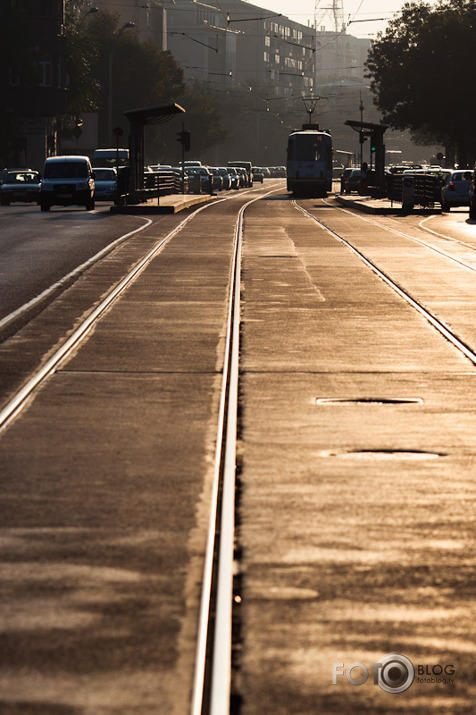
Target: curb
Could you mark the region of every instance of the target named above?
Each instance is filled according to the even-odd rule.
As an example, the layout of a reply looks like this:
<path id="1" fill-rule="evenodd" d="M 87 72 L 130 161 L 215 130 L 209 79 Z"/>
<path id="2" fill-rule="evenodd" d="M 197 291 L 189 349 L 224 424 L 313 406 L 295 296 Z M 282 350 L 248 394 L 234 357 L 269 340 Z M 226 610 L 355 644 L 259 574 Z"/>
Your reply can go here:
<path id="1" fill-rule="evenodd" d="M 200 196 L 196 195 L 184 199 L 175 197 L 167 202 L 167 196 L 162 203 L 154 204 L 150 202 L 133 205 L 119 206 L 111 206 L 110 210 L 112 213 L 127 214 L 131 215 L 138 214 L 143 215 L 174 214 L 191 207 L 214 200 L 217 196 L 209 195 Z"/>

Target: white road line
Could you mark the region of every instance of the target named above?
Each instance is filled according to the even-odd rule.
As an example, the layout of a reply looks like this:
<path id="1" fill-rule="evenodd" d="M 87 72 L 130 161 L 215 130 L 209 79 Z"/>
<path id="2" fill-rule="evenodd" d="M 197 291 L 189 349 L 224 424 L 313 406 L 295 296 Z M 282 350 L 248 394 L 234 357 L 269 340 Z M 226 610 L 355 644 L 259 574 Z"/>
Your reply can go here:
<path id="1" fill-rule="evenodd" d="M 122 242 L 129 238 L 133 235 L 144 230 L 152 223 L 152 219 L 147 219 L 143 217 L 137 217 L 147 222 L 144 225 L 120 237 L 65 276 L 60 280 L 53 284 L 35 297 L 23 305 L 0 320 L 0 330 L 4 328 L 49 296 L 60 290 L 77 276 L 83 272 Z"/>

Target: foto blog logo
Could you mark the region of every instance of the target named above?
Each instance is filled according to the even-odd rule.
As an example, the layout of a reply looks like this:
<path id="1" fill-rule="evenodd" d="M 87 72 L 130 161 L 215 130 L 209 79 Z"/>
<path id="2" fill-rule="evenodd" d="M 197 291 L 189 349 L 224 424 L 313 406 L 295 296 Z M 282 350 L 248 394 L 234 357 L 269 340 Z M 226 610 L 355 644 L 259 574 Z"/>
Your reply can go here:
<path id="1" fill-rule="evenodd" d="M 415 669 L 410 659 L 404 655 L 394 653 L 385 655 L 375 663 L 370 664 L 370 668 L 373 672 L 373 683 L 386 692 L 395 694 L 405 692 L 412 684 L 415 677 Z M 337 678 L 344 675 L 349 682 L 354 685 L 362 685 L 369 679 L 369 668 L 362 663 L 356 662 L 351 664 L 344 670 L 344 663 L 333 663 L 333 684 L 337 686 Z"/>

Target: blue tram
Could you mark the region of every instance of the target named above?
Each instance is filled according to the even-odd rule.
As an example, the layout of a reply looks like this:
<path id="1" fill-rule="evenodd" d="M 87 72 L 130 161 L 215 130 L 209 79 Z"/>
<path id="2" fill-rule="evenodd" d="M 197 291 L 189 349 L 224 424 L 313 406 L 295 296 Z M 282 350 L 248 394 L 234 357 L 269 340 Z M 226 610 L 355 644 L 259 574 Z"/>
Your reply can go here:
<path id="1" fill-rule="evenodd" d="M 287 189 L 296 195 L 303 195 L 319 197 L 325 196 L 332 187 L 332 161 L 333 157 L 332 140 L 329 132 L 320 130 L 318 125 L 312 124 L 304 124 L 302 130 L 296 130 L 289 134 L 287 152 Z"/>

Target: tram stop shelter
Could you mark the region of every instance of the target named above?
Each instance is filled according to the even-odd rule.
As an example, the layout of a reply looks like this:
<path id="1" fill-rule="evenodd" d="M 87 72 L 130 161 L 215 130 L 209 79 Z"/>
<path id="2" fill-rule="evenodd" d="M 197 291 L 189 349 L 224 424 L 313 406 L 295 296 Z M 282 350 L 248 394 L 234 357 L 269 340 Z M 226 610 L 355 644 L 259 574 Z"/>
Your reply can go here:
<path id="1" fill-rule="evenodd" d="M 126 203 L 138 203 L 145 200 L 154 193 L 154 189 L 145 189 L 144 166 L 145 126 L 150 124 L 165 123 L 178 114 L 185 113 L 185 109 L 176 103 L 153 107 L 130 110 L 122 112 L 130 122 L 130 138 L 129 142 L 130 164 L 130 169 L 128 185 L 124 198 Z"/>
<path id="2" fill-rule="evenodd" d="M 375 171 L 374 191 L 378 192 L 378 196 L 384 196 L 386 191 L 385 180 L 385 147 L 383 141 L 383 136 L 388 126 L 386 125 L 365 122 L 361 121 L 348 120 L 344 123 L 359 133 L 361 145 L 368 138 L 370 138 L 371 162 L 372 167 Z"/>

